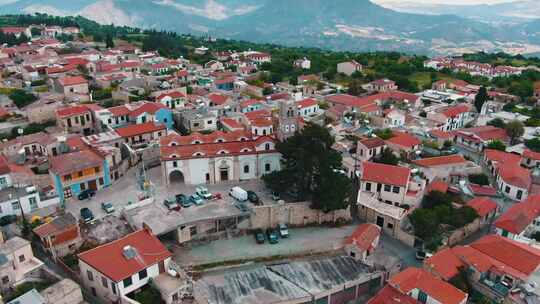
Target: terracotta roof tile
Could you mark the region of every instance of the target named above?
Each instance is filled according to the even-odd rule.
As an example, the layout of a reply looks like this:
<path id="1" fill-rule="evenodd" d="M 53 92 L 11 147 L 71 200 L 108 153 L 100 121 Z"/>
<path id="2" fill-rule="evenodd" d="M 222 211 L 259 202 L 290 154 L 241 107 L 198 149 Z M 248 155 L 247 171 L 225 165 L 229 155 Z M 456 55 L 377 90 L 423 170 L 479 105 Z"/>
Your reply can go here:
<path id="1" fill-rule="evenodd" d="M 389 285 L 386 285 L 372 298 L 366 304 L 419 304 L 421 303 L 407 295 L 402 293 L 396 289 Z"/>
<path id="2" fill-rule="evenodd" d="M 128 235 L 122 238 L 106 244 L 84 252 L 78 255 L 79 259 L 92 267 L 112 280 L 118 282 L 148 267 L 156 264 L 168 258 L 172 255 L 167 249 L 159 240 L 159 239 L 146 230 L 143 229 Z M 127 260 L 123 253 L 123 248 L 127 246 L 133 247 L 136 257 Z"/>
<path id="3" fill-rule="evenodd" d="M 458 154 L 454 154 L 454 155 L 443 156 L 427 158 L 417 160 L 413 160 L 413 163 L 420 166 L 425 167 L 430 167 L 450 165 L 467 163 L 468 162 L 462 155 Z"/>
<path id="4" fill-rule="evenodd" d="M 408 133 L 400 132 L 394 132 L 394 136 L 386 141 L 388 143 L 394 144 L 400 146 L 408 148 L 412 148 L 421 144 L 420 140 L 414 136 Z"/>
<path id="5" fill-rule="evenodd" d="M 375 240 L 375 239 L 379 237 L 381 232 L 381 228 L 374 224 L 365 223 L 359 225 L 352 234 L 353 235 L 349 236 L 345 242 L 347 244 L 352 244 L 356 246 L 360 249 L 364 251 L 372 251 L 376 248 L 372 248 L 372 244 Z"/>
<path id="6" fill-rule="evenodd" d="M 81 171 L 88 168 L 99 167 L 103 166 L 103 158 L 98 155 L 90 150 L 84 150 L 63 154 L 52 157 L 50 161 L 50 170 L 55 173 L 61 176 Z"/>
<path id="7" fill-rule="evenodd" d="M 451 248 L 446 248 L 439 251 L 434 255 L 426 260 L 424 263 L 427 267 L 437 275 L 441 277 L 443 280 L 447 281 L 451 279 L 456 276 L 459 272 L 459 268 L 465 265 L 455 254 Z"/>
<path id="8" fill-rule="evenodd" d="M 484 217 L 494 211 L 497 210 L 498 206 L 497 203 L 490 199 L 486 197 L 477 197 L 467 202 L 467 206 L 468 206 L 476 210 L 477 214 L 481 217 Z"/>
<path id="9" fill-rule="evenodd" d="M 147 123 L 132 125 L 125 127 L 116 129 L 116 132 L 122 137 L 130 137 L 160 131 L 166 129 L 166 125 L 160 124 L 153 122 L 147 122 Z"/>
<path id="10" fill-rule="evenodd" d="M 424 270 L 416 268 L 410 267 L 392 277 L 387 283 L 403 293 L 407 294 L 414 289 L 419 289 L 441 303 L 448 304 L 460 304 L 467 298 L 467 294 L 458 289 L 450 284 L 443 281 L 437 278 L 433 275 Z"/>
<path id="11" fill-rule="evenodd" d="M 515 204 L 511 207 L 497 219 L 494 223 L 495 227 L 505 230 L 514 234 L 520 234 L 527 226 L 531 224 L 534 219 L 540 215 L 540 195 L 533 195 L 528 197 L 525 201 Z"/>
<path id="12" fill-rule="evenodd" d="M 399 186 L 406 186 L 409 180 L 410 174 L 410 169 L 403 167 L 384 164 L 369 162 L 364 162 L 363 165 L 362 175 L 361 179 L 364 181 L 379 182 L 377 183 Z"/>

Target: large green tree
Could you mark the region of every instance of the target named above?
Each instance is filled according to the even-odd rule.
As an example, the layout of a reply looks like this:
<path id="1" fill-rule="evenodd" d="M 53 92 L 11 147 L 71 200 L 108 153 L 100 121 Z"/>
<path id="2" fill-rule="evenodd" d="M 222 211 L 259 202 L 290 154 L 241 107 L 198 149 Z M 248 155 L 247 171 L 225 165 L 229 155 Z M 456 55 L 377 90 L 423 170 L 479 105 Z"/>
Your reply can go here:
<path id="1" fill-rule="evenodd" d="M 301 131 L 283 142 L 277 144 L 276 148 L 282 155 L 282 170 L 274 172 L 263 177 L 265 184 L 274 191 L 282 192 L 293 191 L 297 192 L 299 200 L 311 199 L 313 208 L 327 212 L 347 208 L 352 192 L 352 181 L 341 172 L 342 160 L 340 153 L 332 149 L 334 138 L 326 128 L 313 124 L 308 124 Z"/>
<path id="2" fill-rule="evenodd" d="M 482 112 L 481 111 L 483 105 L 489 98 L 487 91 L 487 89 L 483 86 L 482 86 L 479 91 L 476 95 L 475 99 L 474 104 L 478 112 Z"/>
<path id="3" fill-rule="evenodd" d="M 517 120 L 514 120 L 506 124 L 505 129 L 507 133 L 507 134 L 510 138 L 510 142 L 511 144 L 515 144 L 518 138 L 519 139 L 523 135 L 525 131 L 523 123 Z"/>

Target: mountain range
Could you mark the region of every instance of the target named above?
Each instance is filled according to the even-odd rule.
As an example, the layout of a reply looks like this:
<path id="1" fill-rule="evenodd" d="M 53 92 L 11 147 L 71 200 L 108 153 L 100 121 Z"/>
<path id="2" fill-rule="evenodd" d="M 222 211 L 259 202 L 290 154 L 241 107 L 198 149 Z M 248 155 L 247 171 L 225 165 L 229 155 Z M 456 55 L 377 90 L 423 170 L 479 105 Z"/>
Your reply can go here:
<path id="1" fill-rule="evenodd" d="M 540 52 L 540 19 L 527 19 L 509 24 L 496 24 L 461 14 L 447 14 L 399 12 L 373 3 L 367 0 L 163 0 L 19 0 L 0 7 L 0 13 L 45 13 L 55 15 L 81 15 L 101 23 L 158 29 L 258 42 L 267 42 L 293 46 L 308 46 L 339 50 L 363 51 L 368 50 L 391 50 L 432 54 L 462 53 L 472 51 L 503 51 L 523 54 Z"/>

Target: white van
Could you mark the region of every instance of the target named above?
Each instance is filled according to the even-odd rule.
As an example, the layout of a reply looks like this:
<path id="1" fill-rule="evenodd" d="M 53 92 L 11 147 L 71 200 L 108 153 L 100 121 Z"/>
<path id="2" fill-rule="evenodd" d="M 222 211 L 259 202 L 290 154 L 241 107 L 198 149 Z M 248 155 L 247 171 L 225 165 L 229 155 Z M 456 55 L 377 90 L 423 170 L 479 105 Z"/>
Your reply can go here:
<path id="1" fill-rule="evenodd" d="M 242 202 L 247 201 L 248 197 L 248 192 L 243 189 L 239 187 L 234 187 L 230 189 L 229 194 L 232 197 L 237 200 Z"/>

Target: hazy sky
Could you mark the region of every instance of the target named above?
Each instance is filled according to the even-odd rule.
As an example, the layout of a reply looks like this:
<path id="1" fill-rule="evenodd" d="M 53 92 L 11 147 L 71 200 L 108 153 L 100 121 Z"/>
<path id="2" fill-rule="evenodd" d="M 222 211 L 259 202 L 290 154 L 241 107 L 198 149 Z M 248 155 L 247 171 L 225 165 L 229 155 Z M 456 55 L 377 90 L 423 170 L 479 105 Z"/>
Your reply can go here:
<path id="1" fill-rule="evenodd" d="M 415 3 L 430 4 L 467 4 L 471 5 L 476 4 L 490 4 L 508 2 L 513 2 L 518 0 L 372 0 L 372 2 L 383 4 L 387 4 L 405 2 Z"/>

